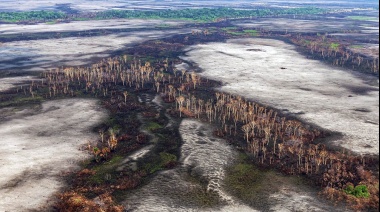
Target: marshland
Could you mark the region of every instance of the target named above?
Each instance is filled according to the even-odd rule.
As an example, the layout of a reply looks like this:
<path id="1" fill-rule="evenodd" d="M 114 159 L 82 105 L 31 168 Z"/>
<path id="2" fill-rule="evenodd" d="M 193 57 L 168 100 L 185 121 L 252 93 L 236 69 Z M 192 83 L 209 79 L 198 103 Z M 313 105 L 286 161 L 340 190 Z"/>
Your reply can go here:
<path id="1" fill-rule="evenodd" d="M 379 147 L 379 107 L 378 2 L 372 1 L 301 2 L 222 1 L 78 1 L 62 0 L 58 2 L 42 1 L 34 5 L 3 1 L 0 6 L 0 169 L 3 174 L 0 180 L 0 210 L 9 211 L 306 211 L 378 211 Z"/>

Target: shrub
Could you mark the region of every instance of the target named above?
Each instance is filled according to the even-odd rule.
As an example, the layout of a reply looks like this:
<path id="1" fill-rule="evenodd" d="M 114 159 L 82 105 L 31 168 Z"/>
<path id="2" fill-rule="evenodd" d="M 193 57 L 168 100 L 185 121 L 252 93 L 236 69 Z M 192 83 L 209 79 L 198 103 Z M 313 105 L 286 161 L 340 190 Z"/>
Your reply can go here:
<path id="1" fill-rule="evenodd" d="M 174 155 L 169 153 L 163 152 L 161 152 L 160 155 L 161 160 L 161 164 L 160 164 L 161 166 L 166 168 L 170 168 L 174 166 L 177 160 L 177 157 Z"/>
<path id="2" fill-rule="evenodd" d="M 350 184 L 349 186 L 348 184 L 344 190 L 345 193 L 352 195 L 359 198 L 367 198 L 371 195 L 370 194 L 366 185 L 357 185 L 355 188 L 354 186 Z"/>

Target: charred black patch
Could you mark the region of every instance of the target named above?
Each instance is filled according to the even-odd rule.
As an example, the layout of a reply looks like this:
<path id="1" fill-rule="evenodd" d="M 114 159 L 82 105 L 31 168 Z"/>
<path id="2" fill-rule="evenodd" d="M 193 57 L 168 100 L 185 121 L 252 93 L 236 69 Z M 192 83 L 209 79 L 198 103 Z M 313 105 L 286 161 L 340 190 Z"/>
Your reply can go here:
<path id="1" fill-rule="evenodd" d="M 379 91 L 379 88 L 376 88 L 368 86 L 362 86 L 348 85 L 343 86 L 348 90 L 357 95 L 368 95 L 370 92 L 375 91 Z"/>
<path id="2" fill-rule="evenodd" d="M 356 108 L 352 110 L 359 112 L 368 113 L 372 111 L 366 108 Z"/>
<path id="3" fill-rule="evenodd" d="M 244 58 L 236 56 L 236 55 L 226 53 L 221 51 L 217 51 L 217 53 L 218 53 L 232 57 L 241 59 L 245 59 Z"/>
<path id="4" fill-rule="evenodd" d="M 247 51 L 260 52 L 265 52 L 265 50 L 259 49 L 247 49 Z"/>
<path id="5" fill-rule="evenodd" d="M 366 120 L 365 123 L 371 123 L 369 124 L 379 125 L 379 123 L 369 120 Z"/>
<path id="6" fill-rule="evenodd" d="M 312 91 L 312 89 L 301 87 L 298 88 L 301 90 L 308 91 Z"/>

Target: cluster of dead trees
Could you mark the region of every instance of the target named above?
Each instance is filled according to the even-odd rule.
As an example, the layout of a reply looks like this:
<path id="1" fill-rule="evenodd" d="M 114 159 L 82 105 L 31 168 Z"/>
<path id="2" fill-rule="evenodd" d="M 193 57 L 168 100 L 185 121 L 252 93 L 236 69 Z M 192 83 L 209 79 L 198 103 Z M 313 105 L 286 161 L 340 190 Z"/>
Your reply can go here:
<path id="1" fill-rule="evenodd" d="M 350 155 L 330 150 L 323 145 L 316 143 L 315 139 L 321 136 L 322 132 L 305 125 L 299 121 L 283 117 L 275 110 L 245 99 L 241 97 L 219 92 L 207 91 L 216 94 L 208 98 L 199 98 L 194 90 L 201 86 L 207 87 L 208 80 L 200 77 L 194 72 L 185 70 L 178 70 L 174 68 L 168 59 L 152 64 L 148 62 L 143 63 L 135 58 L 130 60 L 127 56 L 105 59 L 91 67 L 63 68 L 49 71 L 43 74 L 44 78 L 42 82 L 31 86 L 31 93 L 38 89 L 45 88 L 45 97 L 53 97 L 59 94 L 74 96 L 81 92 L 106 97 L 109 103 L 117 105 L 118 110 L 123 110 L 128 103 L 128 98 L 131 91 L 153 90 L 161 95 L 165 101 L 175 103 L 175 107 L 180 116 L 184 115 L 204 120 L 220 126 L 219 135 L 244 139 L 243 146 L 259 164 L 276 167 L 289 174 L 302 174 L 314 179 L 319 185 L 340 190 L 348 183 L 364 183 L 375 188 L 376 178 L 367 168 L 367 164 L 372 162 L 367 157 Z M 99 133 L 102 141 L 100 146 L 89 147 L 96 159 L 107 158 L 108 153 L 116 147 L 118 140 L 114 132 L 102 132 Z M 372 196 L 379 197 L 374 192 Z"/>
<path id="2" fill-rule="evenodd" d="M 315 180 L 318 185 L 340 191 L 342 195 L 346 195 L 342 190 L 347 184 L 364 184 L 368 187 L 372 194 L 371 201 L 373 206 L 378 200 L 378 182 L 376 177 L 369 169 L 368 164 L 373 165 L 376 161 L 370 157 L 354 155 L 331 150 L 321 143 L 316 143 L 314 140 L 322 135 L 321 131 L 307 127 L 299 121 L 282 117 L 274 110 L 253 102 L 248 101 L 241 97 L 223 93 L 215 92 L 215 98 L 205 99 L 198 98 L 190 93 L 189 91 L 177 96 L 171 92 L 174 88 L 170 85 L 171 88 L 166 95 L 176 99 L 176 108 L 180 114 L 198 118 L 221 125 L 218 135 L 230 135 L 234 137 L 244 136 L 246 150 L 255 158 L 258 164 L 278 168 L 288 174 L 298 175 L 306 175 L 310 178 Z"/>
<path id="3" fill-rule="evenodd" d="M 203 30 L 202 31 L 200 30 L 192 30 L 192 35 L 205 35 L 206 36 L 210 34 L 209 30 L 207 29 Z"/>
<path id="4" fill-rule="evenodd" d="M 125 88 L 121 95 L 125 104 L 127 103 L 128 89 L 133 89 L 136 91 L 147 89 L 154 87 L 157 93 L 162 92 L 169 95 L 169 98 L 174 101 L 175 96 L 182 93 L 184 89 L 190 89 L 182 85 L 178 88 L 174 89 L 173 84 L 191 84 L 195 90 L 196 85 L 200 83 L 200 78 L 194 73 L 190 73 L 185 70 L 174 70 L 172 75 L 168 71 L 172 69 L 171 65 L 167 59 L 159 62 L 153 67 L 149 61 L 142 64 L 141 60 L 134 59 L 129 62 L 127 56 L 110 58 L 99 63 L 92 65 L 92 67 L 78 67 L 60 68 L 48 71 L 43 74 L 44 79 L 41 84 L 30 86 L 30 94 L 36 93 L 39 88 L 38 86 L 43 86 L 47 87 L 47 92 L 44 97 L 54 97 L 60 94 L 64 95 L 75 96 L 79 93 L 88 94 L 92 94 L 96 96 L 113 96 L 120 93 L 114 88 L 118 86 Z"/>
<path id="5" fill-rule="evenodd" d="M 285 33 L 268 31 L 261 28 L 257 29 L 263 37 L 269 36 L 282 35 L 289 38 L 291 42 L 308 50 L 310 54 L 314 57 L 320 58 L 324 60 L 329 61 L 332 65 L 336 66 L 352 68 L 354 70 L 372 74 L 379 75 L 380 60 L 379 57 L 378 52 L 372 52 L 372 55 L 367 55 L 364 53 L 359 53 L 352 50 L 348 42 L 344 42 L 331 36 L 327 34 L 319 34 L 315 35 L 295 33 L 288 33 L 286 30 Z M 353 32 L 348 30 L 343 33 Z M 365 48 L 363 47 L 357 46 L 360 48 Z"/>
<path id="6" fill-rule="evenodd" d="M 321 58 L 327 60 L 331 61 L 332 65 L 339 66 L 343 67 L 343 66 L 347 67 L 364 72 L 370 73 L 378 75 L 379 73 L 379 59 L 378 55 L 373 57 L 362 54 L 356 53 L 351 50 L 348 45 L 329 37 L 326 35 L 313 36 L 301 35 L 294 35 L 290 38 L 292 42 L 309 50 L 312 55 L 316 55 Z"/>
<path id="7" fill-rule="evenodd" d="M 130 87 L 134 86 L 137 90 L 143 88 L 146 83 L 152 79 L 153 68 L 148 61 L 142 66 L 141 61 L 135 60 L 129 62 L 126 55 L 122 57 L 110 58 L 99 63 L 95 64 L 91 67 L 74 67 L 52 70 L 44 73 L 43 77 L 47 79 L 46 84 L 47 82 L 50 97 L 54 96 L 59 93 L 64 94 L 69 94 L 74 95 L 78 90 L 83 92 L 82 88 L 87 93 L 92 93 L 97 96 L 106 96 L 111 94 L 112 86 L 115 86 L 121 82 L 123 86 Z M 127 93 L 124 94 L 126 100 Z"/>
<path id="8" fill-rule="evenodd" d="M 96 161 L 98 162 L 103 159 L 106 160 L 108 159 L 108 156 L 111 151 L 115 150 L 119 141 L 117 137 L 118 131 L 112 128 L 111 128 L 106 131 L 104 129 L 100 129 L 99 131 L 99 135 L 101 140 L 101 142 L 93 144 L 89 142 L 87 146 L 87 150 L 92 154 L 93 154 Z"/>

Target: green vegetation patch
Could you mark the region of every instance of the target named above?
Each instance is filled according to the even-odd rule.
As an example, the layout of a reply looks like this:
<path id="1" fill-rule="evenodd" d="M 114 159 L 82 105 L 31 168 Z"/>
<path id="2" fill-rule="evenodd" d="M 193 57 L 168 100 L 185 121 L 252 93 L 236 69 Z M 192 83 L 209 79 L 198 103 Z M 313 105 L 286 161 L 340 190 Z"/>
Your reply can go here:
<path id="1" fill-rule="evenodd" d="M 154 131 L 158 129 L 162 129 L 160 128 L 164 127 L 159 124 L 155 122 L 149 122 L 146 127 L 146 129 L 150 131 Z"/>
<path id="2" fill-rule="evenodd" d="M 244 159 L 232 166 L 227 169 L 227 174 L 225 180 L 226 185 L 233 194 L 245 202 L 256 202 L 254 200 L 261 196 L 262 190 L 265 189 L 262 182 L 264 180 L 263 175 L 254 165 L 249 163 Z"/>
<path id="3" fill-rule="evenodd" d="M 208 192 L 207 188 L 209 181 L 201 176 L 188 170 L 188 174 L 184 176 L 186 181 L 190 183 L 192 185 L 187 191 L 182 194 L 184 195 L 179 196 L 181 202 L 188 203 L 190 203 L 190 205 L 195 205 L 198 207 L 203 209 L 215 207 L 221 204 L 221 201 L 219 196 L 215 191 L 209 190 Z"/>
<path id="4" fill-rule="evenodd" d="M 375 21 L 378 20 L 376 21 L 380 20 L 376 17 L 364 16 L 348 16 L 345 18 L 353 20 L 368 21 Z"/>
<path id="5" fill-rule="evenodd" d="M 257 30 L 243 30 L 243 32 L 251 36 L 258 36 L 258 34 Z"/>
<path id="6" fill-rule="evenodd" d="M 65 13 L 52 11 L 45 11 L 41 10 L 43 11 L 38 11 L 18 12 L 0 12 L 0 21 L 9 22 L 31 21 L 42 21 L 44 22 L 51 21 L 59 19 L 64 19 L 67 17 Z"/>
<path id="7" fill-rule="evenodd" d="M 97 172 L 92 176 L 90 177 L 89 181 L 93 183 L 100 184 L 101 184 L 107 181 L 112 181 L 114 176 L 113 177 L 114 172 L 118 165 L 122 162 L 123 158 L 123 157 L 119 155 L 114 155 L 110 160 L 96 166 L 92 169 Z"/>
<path id="8" fill-rule="evenodd" d="M 360 49 L 365 47 L 362 45 L 351 45 L 350 48 L 355 49 Z"/>
<path id="9" fill-rule="evenodd" d="M 304 45 L 308 45 L 312 42 L 311 41 L 306 39 L 302 39 L 301 41 L 303 44 Z"/>
<path id="10" fill-rule="evenodd" d="M 353 185 L 347 185 L 345 189 L 344 187 L 344 192 L 348 194 L 352 195 L 358 198 L 367 198 L 371 195 L 370 194 L 366 185 L 358 185 L 354 187 Z"/>
<path id="11" fill-rule="evenodd" d="M 223 27 L 225 28 L 221 28 L 221 30 L 230 35 L 237 36 L 242 36 L 246 35 L 251 36 L 258 36 L 259 34 L 257 30 L 250 29 L 242 30 L 237 29 L 239 28 L 233 27 Z"/>
<path id="12" fill-rule="evenodd" d="M 28 96 L 27 97 L 19 96 L 21 97 L 16 97 L 8 101 L 4 101 L 0 102 L 0 108 L 5 107 L 17 106 L 21 106 L 33 104 L 37 104 L 42 102 L 44 100 L 43 97 L 39 96 L 32 97 Z"/>
<path id="13" fill-rule="evenodd" d="M 177 161 L 177 156 L 169 153 L 163 152 L 160 153 L 160 158 L 161 160 L 160 165 L 161 167 L 165 167 L 170 166 L 170 164 L 178 162 Z"/>
<path id="14" fill-rule="evenodd" d="M 300 15 L 305 14 L 314 14 L 326 12 L 326 10 L 324 9 L 309 7 L 303 8 L 275 9 L 264 9 L 244 10 L 240 10 L 228 8 L 208 8 L 194 9 L 172 10 L 149 11 L 115 10 L 111 10 L 97 13 L 96 16 L 97 19 L 124 18 L 162 19 L 190 20 L 203 22 L 214 21 L 220 18 L 232 18 L 255 17 L 259 17 L 271 15 L 283 15 L 296 14 Z"/>
<path id="15" fill-rule="evenodd" d="M 56 24 L 58 22 L 56 21 L 49 21 L 47 22 L 46 23 L 46 24 L 51 25 Z"/>
<path id="16" fill-rule="evenodd" d="M 246 35 L 246 33 L 237 31 L 228 31 L 227 33 L 231 35 L 238 36 Z"/>
<path id="17" fill-rule="evenodd" d="M 143 169 L 148 172 L 146 173 L 152 174 L 163 169 L 172 167 L 177 161 L 177 156 L 169 153 L 164 152 L 160 152 L 158 156 L 157 155 L 153 156 L 150 158 L 146 159 L 144 164 Z"/>
<path id="18" fill-rule="evenodd" d="M 239 159 L 231 166 L 227 167 L 225 180 L 224 181 L 227 191 L 239 199 L 246 204 L 256 208 L 261 211 L 269 211 L 272 199 L 269 197 L 274 193 L 279 192 L 283 184 L 287 184 L 298 187 L 294 190 L 303 189 L 308 189 L 308 187 L 303 187 L 310 182 L 305 182 L 303 178 L 297 177 L 291 177 L 280 174 L 273 170 L 262 169 L 257 167 L 246 154 L 242 152 L 239 156 Z"/>
<path id="19" fill-rule="evenodd" d="M 235 30 L 238 28 L 236 27 L 222 27 L 224 28 L 219 28 L 224 31 L 230 31 Z"/>
<path id="20" fill-rule="evenodd" d="M 291 8 L 287 9 L 273 8 L 265 8 L 249 10 L 242 10 L 227 8 L 203 8 L 199 9 L 165 10 L 154 11 L 134 10 L 111 10 L 92 13 L 80 14 L 68 17 L 65 13 L 52 11 L 42 11 L 20 12 L 0 12 L 0 21 L 10 22 L 31 21 L 35 21 L 44 22 L 62 19 L 69 20 L 91 20 L 114 19 L 122 18 L 129 19 L 133 18 L 148 19 L 164 19 L 187 20 L 201 22 L 208 22 L 215 21 L 219 19 L 230 18 L 241 18 L 258 17 L 274 15 L 294 15 L 317 14 L 327 12 L 327 10 L 319 8 L 307 7 L 303 8 Z"/>
<path id="21" fill-rule="evenodd" d="M 339 48 L 340 44 L 338 43 L 331 43 L 329 47 L 334 50 L 337 50 Z"/>
<path id="22" fill-rule="evenodd" d="M 186 193 L 184 195 L 185 201 L 190 201 L 194 204 L 201 208 L 209 208 L 217 206 L 220 203 L 218 194 L 214 192 L 209 192 L 205 189 L 201 187 L 196 187 L 191 189 Z"/>

